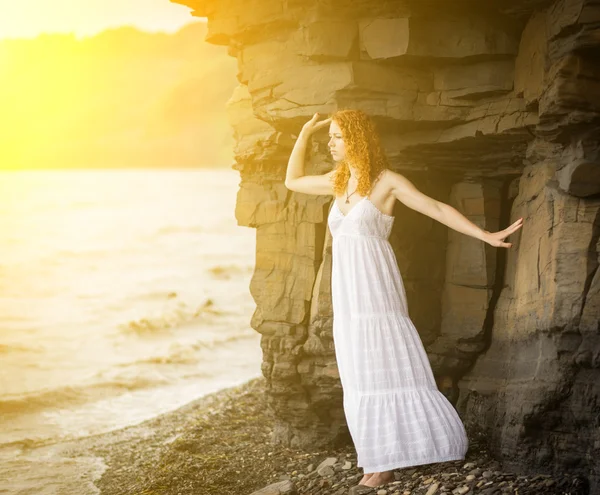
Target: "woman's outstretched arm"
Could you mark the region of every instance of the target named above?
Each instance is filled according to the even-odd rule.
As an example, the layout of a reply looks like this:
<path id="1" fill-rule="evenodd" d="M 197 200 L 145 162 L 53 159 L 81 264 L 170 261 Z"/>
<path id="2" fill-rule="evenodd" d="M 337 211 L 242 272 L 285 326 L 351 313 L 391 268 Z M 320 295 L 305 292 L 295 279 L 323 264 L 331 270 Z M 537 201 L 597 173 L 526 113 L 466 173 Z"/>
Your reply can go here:
<path id="1" fill-rule="evenodd" d="M 400 174 L 391 171 L 390 177 L 392 193 L 397 199 L 410 208 L 420 212 L 446 225 L 454 230 L 481 240 L 495 247 L 511 247 L 512 243 L 503 242 L 505 238 L 519 229 L 522 225 L 522 217 L 505 229 L 501 231 L 493 233 L 482 229 L 472 222 L 450 205 L 438 201 L 425 195 L 416 188 L 410 181 Z"/>

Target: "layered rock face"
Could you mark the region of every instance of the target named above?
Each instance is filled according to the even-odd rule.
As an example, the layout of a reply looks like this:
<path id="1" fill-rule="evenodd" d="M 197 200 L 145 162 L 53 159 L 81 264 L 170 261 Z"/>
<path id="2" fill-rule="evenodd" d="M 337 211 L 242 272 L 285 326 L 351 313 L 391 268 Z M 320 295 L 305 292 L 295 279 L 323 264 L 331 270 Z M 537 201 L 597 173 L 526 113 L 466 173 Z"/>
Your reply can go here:
<path id="1" fill-rule="evenodd" d="M 299 447 L 349 441 L 333 347 L 330 288 L 331 248 L 326 219 L 333 198 L 292 193 L 283 184 L 288 156 L 302 124 L 316 112 L 328 113 L 340 108 L 360 108 L 370 114 L 377 123 L 392 169 L 408 177 L 425 194 L 452 205 L 483 228 L 494 232 L 523 217 L 525 226 L 511 238 L 512 249 L 497 249 L 448 228 L 397 203 L 391 240 L 406 287 L 410 314 L 422 338 L 441 388 L 452 398 L 464 421 L 488 430 L 495 455 L 513 468 L 573 469 L 589 475 L 593 486 L 599 487 L 600 413 L 600 242 L 600 3 L 593 0 L 426 1 L 179 0 L 195 9 L 194 15 L 208 18 L 207 42 L 229 46 L 229 54 L 238 59 L 238 87 L 227 105 L 236 139 L 235 167 L 242 175 L 236 210 L 238 224 L 257 228 L 256 266 L 250 289 L 257 305 L 251 324 L 262 336 L 263 372 L 270 386 L 270 403 L 278 418 L 275 441 Z M 325 132 L 313 136 L 305 173 L 320 174 L 332 169 Z"/>

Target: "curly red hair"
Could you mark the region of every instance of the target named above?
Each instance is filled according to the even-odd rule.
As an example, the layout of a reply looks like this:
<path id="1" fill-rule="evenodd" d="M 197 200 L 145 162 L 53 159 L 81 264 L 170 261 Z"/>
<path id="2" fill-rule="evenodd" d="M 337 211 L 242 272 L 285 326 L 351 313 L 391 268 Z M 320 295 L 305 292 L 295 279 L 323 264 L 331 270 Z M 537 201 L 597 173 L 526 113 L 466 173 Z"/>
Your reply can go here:
<path id="1" fill-rule="evenodd" d="M 365 196 L 369 194 L 373 182 L 383 170 L 390 167 L 382 148 L 379 136 L 376 130 L 374 123 L 366 113 L 360 110 L 349 109 L 335 111 L 330 117 L 340 128 L 345 146 L 346 158 L 338 163 L 333 176 L 333 189 L 336 195 L 340 195 L 345 192 L 350 175 L 349 162 L 357 169 L 358 184 L 357 191 L 360 196 Z"/>

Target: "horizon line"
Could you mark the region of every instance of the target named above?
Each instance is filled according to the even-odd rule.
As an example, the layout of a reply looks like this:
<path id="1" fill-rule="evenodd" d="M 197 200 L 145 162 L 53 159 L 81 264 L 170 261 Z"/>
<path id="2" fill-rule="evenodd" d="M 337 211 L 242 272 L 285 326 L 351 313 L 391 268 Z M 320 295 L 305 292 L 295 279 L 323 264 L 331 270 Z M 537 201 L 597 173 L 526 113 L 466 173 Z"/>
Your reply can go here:
<path id="1" fill-rule="evenodd" d="M 186 27 L 194 24 L 207 23 L 207 18 L 194 18 L 187 23 L 174 29 L 164 29 L 153 30 L 139 27 L 133 24 L 125 24 L 112 26 L 108 26 L 103 29 L 93 33 L 79 34 L 73 31 L 57 31 L 41 32 L 33 36 L 0 37 L 0 42 L 7 41 L 35 40 L 43 36 L 58 36 L 73 37 L 78 41 L 82 41 L 86 39 L 92 38 L 108 31 L 115 31 L 124 28 L 131 28 L 141 33 L 150 34 L 175 34 Z"/>

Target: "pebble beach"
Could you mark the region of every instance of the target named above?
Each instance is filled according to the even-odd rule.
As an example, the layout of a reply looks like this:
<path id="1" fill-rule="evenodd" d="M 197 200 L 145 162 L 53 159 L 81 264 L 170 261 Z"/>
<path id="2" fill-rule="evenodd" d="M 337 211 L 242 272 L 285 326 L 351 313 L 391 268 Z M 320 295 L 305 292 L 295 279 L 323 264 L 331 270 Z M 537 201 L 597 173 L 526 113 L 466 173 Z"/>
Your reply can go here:
<path id="1" fill-rule="evenodd" d="M 309 452 L 272 445 L 270 441 L 273 418 L 266 405 L 264 378 L 258 377 L 240 385 L 215 392 L 173 411 L 136 425 L 107 433 L 38 449 L 35 455 L 50 457 L 56 462 L 71 463 L 74 472 L 71 478 L 45 484 L 42 490 L 26 492 L 63 495 L 94 493 L 105 495 L 251 495 L 307 494 L 316 495 L 400 495 L 471 494 L 590 494 L 586 478 L 568 474 L 555 475 L 534 472 L 520 475 L 501 470 L 500 464 L 489 455 L 484 435 L 469 430 L 470 447 L 465 460 L 403 468 L 395 471 L 395 481 L 375 488 L 357 486 L 363 471 L 356 467 L 356 457 L 352 444 L 336 449 Z"/>

